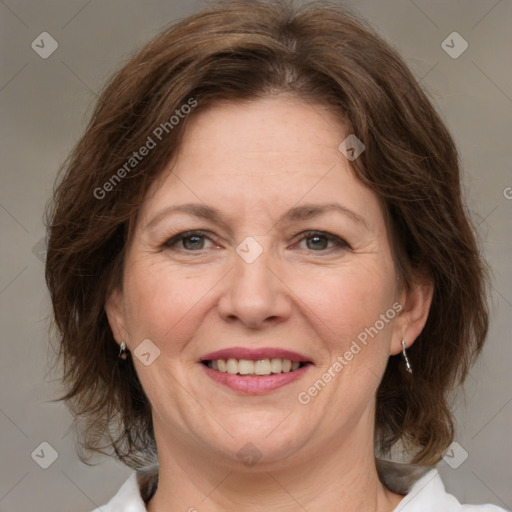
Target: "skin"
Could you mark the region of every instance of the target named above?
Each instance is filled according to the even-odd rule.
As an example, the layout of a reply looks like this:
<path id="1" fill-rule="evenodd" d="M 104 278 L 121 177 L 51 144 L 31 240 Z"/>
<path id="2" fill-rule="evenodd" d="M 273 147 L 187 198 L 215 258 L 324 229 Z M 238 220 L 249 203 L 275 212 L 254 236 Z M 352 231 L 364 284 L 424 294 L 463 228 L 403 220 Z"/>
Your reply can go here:
<path id="1" fill-rule="evenodd" d="M 140 381 L 151 403 L 160 465 L 159 488 L 147 507 L 150 512 L 178 511 L 318 511 L 331 510 L 392 511 L 402 498 L 383 487 L 376 472 L 373 441 L 376 392 L 389 356 L 400 353 L 402 338 L 410 346 L 425 325 L 432 295 L 431 283 L 419 280 L 407 292 L 398 283 L 382 209 L 377 197 L 356 178 L 338 145 L 350 133 L 326 108 L 283 94 L 249 102 L 216 104 L 191 118 L 180 152 L 154 184 L 142 206 L 126 256 L 122 290 L 114 290 L 105 306 L 116 341 L 125 340 L 132 353 L 143 339 L 150 339 L 161 353 L 148 367 L 133 358 Z M 212 381 L 197 360 L 212 350 L 234 347 L 280 347 L 306 354 L 314 363 L 300 380 L 261 396 L 239 394 Z M 311 386 L 347 350 L 360 332 L 371 326 L 397 301 L 403 308 L 306 406 L 298 402 L 297 395 Z M 341 203 L 364 221 L 333 210 L 311 219 L 277 222 L 283 212 L 305 203 Z M 219 223 L 176 212 L 155 219 L 165 207 L 191 202 L 219 209 L 225 220 Z M 253 263 L 246 263 L 235 250 L 248 235 L 254 237 L 264 251 Z M 250 467 L 237 458 L 237 452 L 250 441 L 263 457 Z M 172 236 L 196 228 L 206 231 L 209 236 L 165 245 Z M 300 240 L 300 234 L 309 230 L 328 232 L 347 242 L 339 245 L 313 236 Z"/>

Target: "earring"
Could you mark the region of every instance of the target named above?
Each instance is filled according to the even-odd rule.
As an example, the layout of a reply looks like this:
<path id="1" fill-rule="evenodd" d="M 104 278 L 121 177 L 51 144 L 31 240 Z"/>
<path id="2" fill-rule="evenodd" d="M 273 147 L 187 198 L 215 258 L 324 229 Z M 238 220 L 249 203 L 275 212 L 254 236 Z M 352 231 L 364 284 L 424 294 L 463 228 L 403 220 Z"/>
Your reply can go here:
<path id="1" fill-rule="evenodd" d="M 120 358 L 124 360 L 126 360 L 127 356 L 127 346 L 124 340 L 121 342 L 120 349 L 120 350 L 118 358 Z"/>
<path id="2" fill-rule="evenodd" d="M 404 359 L 407 371 L 411 374 L 412 374 L 412 369 L 409 360 L 407 356 L 406 349 L 406 344 L 404 340 L 403 339 L 401 343 L 402 345 L 402 352 Z"/>

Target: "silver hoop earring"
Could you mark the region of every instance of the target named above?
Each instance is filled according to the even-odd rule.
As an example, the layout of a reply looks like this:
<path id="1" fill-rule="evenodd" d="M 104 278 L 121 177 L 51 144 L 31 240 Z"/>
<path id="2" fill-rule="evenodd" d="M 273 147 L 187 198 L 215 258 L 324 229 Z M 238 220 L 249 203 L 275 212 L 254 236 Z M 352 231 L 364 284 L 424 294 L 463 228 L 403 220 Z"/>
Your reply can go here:
<path id="1" fill-rule="evenodd" d="M 412 374 L 412 368 L 410 364 L 409 360 L 407 356 L 406 349 L 406 344 L 404 340 L 403 339 L 401 343 L 402 345 L 402 352 L 406 367 L 407 371 L 411 374 Z"/>
<path id="2" fill-rule="evenodd" d="M 124 340 L 121 342 L 120 349 L 120 350 L 118 358 L 120 358 L 124 360 L 126 360 L 127 356 L 127 346 Z"/>

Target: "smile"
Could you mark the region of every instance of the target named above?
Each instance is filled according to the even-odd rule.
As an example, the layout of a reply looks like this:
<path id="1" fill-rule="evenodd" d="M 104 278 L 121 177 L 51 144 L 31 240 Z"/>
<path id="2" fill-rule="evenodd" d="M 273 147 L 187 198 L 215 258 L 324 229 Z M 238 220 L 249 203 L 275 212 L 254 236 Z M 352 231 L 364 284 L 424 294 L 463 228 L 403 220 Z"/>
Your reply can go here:
<path id="1" fill-rule="evenodd" d="M 281 349 L 273 347 L 263 348 L 231 347 L 206 354 L 198 360 L 205 373 L 215 383 L 238 393 L 253 395 L 260 395 L 265 394 L 287 385 L 301 378 L 315 363 L 305 355 L 285 349 Z"/>
<path id="2" fill-rule="evenodd" d="M 306 364 L 298 361 L 294 361 L 284 358 L 279 358 L 252 360 L 248 359 L 237 359 L 231 358 L 226 360 L 220 359 L 203 361 L 204 364 L 213 370 L 233 375 L 250 376 L 266 376 L 274 374 L 288 373 L 297 370 L 302 366 Z"/>

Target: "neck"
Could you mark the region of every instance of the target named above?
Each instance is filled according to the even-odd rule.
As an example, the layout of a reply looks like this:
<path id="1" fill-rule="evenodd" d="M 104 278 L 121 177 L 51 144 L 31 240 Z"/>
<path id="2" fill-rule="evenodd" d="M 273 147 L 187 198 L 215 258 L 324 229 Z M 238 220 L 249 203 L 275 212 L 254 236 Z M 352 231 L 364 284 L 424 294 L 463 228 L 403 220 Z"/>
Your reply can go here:
<path id="1" fill-rule="evenodd" d="M 312 447 L 310 454 L 304 449 L 297 460 L 265 465 L 260 462 L 251 467 L 229 460 L 220 460 L 218 456 L 206 458 L 201 450 L 191 456 L 191 447 L 173 443 L 172 451 L 161 450 L 162 442 L 157 443 L 159 447 L 159 479 L 157 491 L 146 508 L 150 512 L 188 511 L 193 512 L 227 512 L 243 510 L 249 512 L 267 512 L 272 509 L 287 512 L 337 510 L 365 512 L 391 512 L 403 497 L 386 489 L 380 482 L 376 468 L 372 443 L 360 444 L 351 439 L 340 443 L 339 439 L 333 439 L 327 450 L 319 450 L 318 446 Z M 366 446 L 366 450 L 354 449 L 354 447 Z"/>

